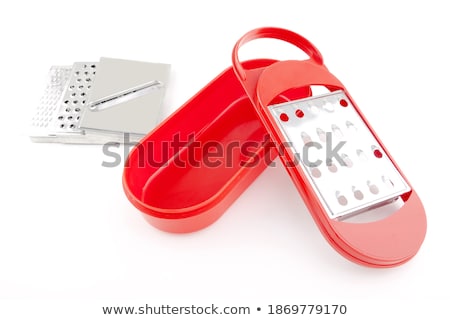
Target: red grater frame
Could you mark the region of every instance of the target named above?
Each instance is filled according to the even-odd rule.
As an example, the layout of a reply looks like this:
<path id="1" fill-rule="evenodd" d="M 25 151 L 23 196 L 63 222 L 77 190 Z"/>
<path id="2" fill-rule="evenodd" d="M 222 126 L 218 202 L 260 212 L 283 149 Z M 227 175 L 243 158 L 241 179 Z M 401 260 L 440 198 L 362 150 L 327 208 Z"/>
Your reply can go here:
<path id="1" fill-rule="evenodd" d="M 316 85 L 324 86 L 332 92 L 342 90 L 385 154 L 409 186 L 410 190 L 400 196 L 404 203 L 402 207 L 385 219 L 367 223 L 352 223 L 330 218 L 315 189 L 299 166 L 292 166 L 286 165 L 295 161 L 295 155 L 289 150 L 285 150 L 280 156 L 292 179 L 308 208 L 316 223 L 323 235 L 334 248 L 345 257 L 354 262 L 371 267 L 391 267 L 400 265 L 411 259 L 418 251 L 424 239 L 426 231 L 426 220 L 425 211 L 417 194 L 411 186 L 349 94 L 345 87 L 335 76 L 330 73 L 323 63 L 323 58 L 315 46 L 305 38 L 289 30 L 268 27 L 253 30 L 245 34 L 235 45 L 232 55 L 233 66 L 237 77 L 241 82 L 271 138 L 279 146 L 286 142 L 284 135 L 269 109 L 274 99 L 288 90 Z M 310 59 L 301 61 L 293 60 L 276 62 L 268 66 L 250 69 L 241 64 L 238 57 L 238 52 L 241 46 L 248 42 L 260 38 L 271 38 L 285 41 L 296 46 L 308 54 Z"/>

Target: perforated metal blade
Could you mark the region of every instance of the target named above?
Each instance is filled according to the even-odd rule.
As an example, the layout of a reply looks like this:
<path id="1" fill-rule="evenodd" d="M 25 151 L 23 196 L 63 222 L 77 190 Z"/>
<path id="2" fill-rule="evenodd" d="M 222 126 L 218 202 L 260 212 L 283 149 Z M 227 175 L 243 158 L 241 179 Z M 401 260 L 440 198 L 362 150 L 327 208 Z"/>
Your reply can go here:
<path id="1" fill-rule="evenodd" d="M 328 94 L 270 106 L 269 109 L 288 143 L 287 147 L 292 148 L 298 163 L 292 164 L 300 167 L 317 193 L 322 204 L 330 218 L 344 218 L 380 206 L 390 203 L 411 189 L 379 144 L 348 98 L 343 91 L 336 91 Z"/>
<path id="2" fill-rule="evenodd" d="M 56 136 L 55 130 L 56 122 L 60 108 L 62 96 L 71 74 L 72 68 L 71 66 L 52 66 L 49 71 L 46 88 L 33 116 L 31 121 L 30 136 L 33 141 L 38 142 L 50 142 L 55 140 Z"/>
<path id="3" fill-rule="evenodd" d="M 83 132 L 80 128 L 80 122 L 86 108 L 88 97 L 92 89 L 92 86 L 95 81 L 97 66 L 96 62 L 78 62 L 73 64 L 70 76 L 65 86 L 57 114 L 54 129 L 57 134 L 83 134 Z"/>

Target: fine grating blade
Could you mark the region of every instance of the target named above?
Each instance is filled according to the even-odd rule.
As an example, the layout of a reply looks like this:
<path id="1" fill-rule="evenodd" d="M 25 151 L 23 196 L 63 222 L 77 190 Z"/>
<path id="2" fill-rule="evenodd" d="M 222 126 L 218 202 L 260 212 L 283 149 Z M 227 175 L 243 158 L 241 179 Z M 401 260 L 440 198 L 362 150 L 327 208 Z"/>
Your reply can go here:
<path id="1" fill-rule="evenodd" d="M 34 115 L 32 118 L 30 132 L 31 130 L 30 136 L 33 141 L 45 141 L 53 136 L 54 136 L 54 130 L 56 115 L 58 113 L 62 94 L 70 77 L 72 67 L 68 66 L 52 66 L 49 71 L 46 88 Z"/>
<path id="2" fill-rule="evenodd" d="M 298 162 L 290 165 L 298 165 L 303 171 L 319 196 L 320 201 L 332 219 L 348 216 L 390 203 L 411 189 L 376 140 L 348 98 L 343 91 L 336 91 L 323 95 L 270 106 L 269 110 L 276 121 L 287 143 L 287 147 L 292 149 Z"/>

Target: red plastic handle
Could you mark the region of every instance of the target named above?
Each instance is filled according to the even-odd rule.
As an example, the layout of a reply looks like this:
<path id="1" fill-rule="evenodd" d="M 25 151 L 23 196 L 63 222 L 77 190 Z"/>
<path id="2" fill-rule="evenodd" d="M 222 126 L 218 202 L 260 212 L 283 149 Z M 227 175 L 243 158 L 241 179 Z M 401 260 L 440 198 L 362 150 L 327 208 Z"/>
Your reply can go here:
<path id="1" fill-rule="evenodd" d="M 259 28 L 249 31 L 238 40 L 233 49 L 232 56 L 232 62 L 236 73 L 242 82 L 247 80 L 247 73 L 245 68 L 244 68 L 239 60 L 238 53 L 239 49 L 245 44 L 253 40 L 264 38 L 269 38 L 281 40 L 290 43 L 304 51 L 316 64 L 323 65 L 323 58 L 319 50 L 308 40 L 300 35 L 286 29 L 271 27 L 262 27 L 264 28 Z"/>

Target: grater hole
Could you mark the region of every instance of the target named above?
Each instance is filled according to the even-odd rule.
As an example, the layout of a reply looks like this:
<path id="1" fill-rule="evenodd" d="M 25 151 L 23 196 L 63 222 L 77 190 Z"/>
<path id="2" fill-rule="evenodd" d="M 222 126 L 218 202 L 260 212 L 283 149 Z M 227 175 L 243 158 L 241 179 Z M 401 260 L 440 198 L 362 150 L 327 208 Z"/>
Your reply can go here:
<path id="1" fill-rule="evenodd" d="M 73 85 L 72 85 L 68 88 L 71 90 L 72 90 L 76 87 Z"/>
<path id="2" fill-rule="evenodd" d="M 306 144 L 312 141 L 311 137 L 305 132 L 303 132 L 305 131 L 301 132 L 301 137 L 304 143 Z"/>
<path id="3" fill-rule="evenodd" d="M 81 72 L 77 71 L 76 70 L 75 75 L 79 75 L 80 73 Z"/>
<path id="4" fill-rule="evenodd" d="M 68 116 L 67 120 L 68 119 L 70 122 L 73 118 L 73 116 Z"/>
<path id="5" fill-rule="evenodd" d="M 97 66 L 93 64 L 92 63 L 91 68 L 95 69 L 96 67 Z"/>
<path id="6" fill-rule="evenodd" d="M 338 137 L 342 138 L 343 136 L 343 134 L 340 128 L 336 124 L 332 124 L 331 129 L 332 127 L 332 132 Z"/>
<path id="7" fill-rule="evenodd" d="M 80 90 L 81 90 L 85 87 L 82 85 L 81 85 L 77 88 Z"/>
<path id="8" fill-rule="evenodd" d="M 80 120 L 80 116 L 77 116 L 76 119 L 77 121 Z"/>
<path id="9" fill-rule="evenodd" d="M 64 103 L 67 104 L 69 103 L 69 100 L 65 100 Z"/>
<path id="10" fill-rule="evenodd" d="M 75 81 L 80 82 L 83 80 L 80 78 L 79 78 Z"/>
<path id="11" fill-rule="evenodd" d="M 345 166 L 349 167 L 350 169 L 353 165 L 353 162 L 352 161 L 349 157 L 348 155 L 344 154 L 342 154 L 341 157 L 344 162 Z"/>
<path id="12" fill-rule="evenodd" d="M 358 149 L 357 148 L 356 153 L 358 157 L 361 161 L 367 161 L 368 159 L 364 152 L 362 151 L 364 150 Z"/>
<path id="13" fill-rule="evenodd" d="M 340 195 L 338 191 L 337 193 L 337 199 L 339 204 L 343 206 L 346 206 L 348 203 L 347 199 L 344 195 Z"/>
<path id="14" fill-rule="evenodd" d="M 59 115 L 58 120 L 60 120 L 60 121 L 64 119 L 64 116 L 60 116 Z"/>
<path id="15" fill-rule="evenodd" d="M 385 176 L 382 176 L 382 180 L 387 187 L 392 188 L 394 187 L 394 184 L 391 179 Z"/>
<path id="16" fill-rule="evenodd" d="M 84 72 L 85 75 L 89 75 L 89 72 L 87 71 Z"/>
<path id="17" fill-rule="evenodd" d="M 76 105 L 78 102 L 78 100 L 74 100 L 73 99 L 72 104 Z"/>
<path id="18" fill-rule="evenodd" d="M 304 112 L 302 110 L 298 109 L 295 113 L 298 118 L 303 118 L 304 116 Z"/>
<path id="19" fill-rule="evenodd" d="M 86 82 L 90 82 L 91 80 L 91 78 L 86 78 L 85 80 Z"/>
<path id="20" fill-rule="evenodd" d="M 347 100 L 343 99 L 341 99 L 340 102 L 339 102 L 342 107 L 347 107 L 348 105 L 348 104 Z"/>
<path id="21" fill-rule="evenodd" d="M 62 129 L 66 126 L 63 124 L 61 124 L 60 127 Z"/>
<path id="22" fill-rule="evenodd" d="M 375 147 L 375 149 L 373 149 L 373 153 L 376 158 L 382 158 L 383 155 L 382 154 L 380 150 Z"/>
<path id="23" fill-rule="evenodd" d="M 327 166 L 329 171 L 333 173 L 336 173 L 338 169 L 337 170 L 337 166 L 333 163 L 329 163 L 331 164 Z"/>
<path id="24" fill-rule="evenodd" d="M 318 107 L 313 105 L 314 106 L 310 106 L 310 109 L 309 107 L 311 113 L 314 115 L 320 114 L 319 113 L 320 111 Z"/>
<path id="25" fill-rule="evenodd" d="M 75 108 L 74 111 L 76 112 L 80 112 L 81 109 L 79 108 Z"/>
<path id="26" fill-rule="evenodd" d="M 334 112 L 334 105 L 332 103 L 328 102 L 326 102 L 323 107 L 324 110 L 330 113 L 333 112 Z"/>
<path id="27" fill-rule="evenodd" d="M 326 134 L 321 128 L 317 128 L 316 131 L 319 138 L 322 142 L 326 142 Z"/>
<path id="28" fill-rule="evenodd" d="M 71 107 L 70 109 L 69 107 L 64 110 L 67 112 L 71 112 Z"/>
<path id="29" fill-rule="evenodd" d="M 320 178 L 321 176 L 321 171 L 317 168 L 312 168 L 311 171 L 311 175 L 315 178 Z"/>
<path id="30" fill-rule="evenodd" d="M 85 105 L 86 101 L 87 100 L 84 100 L 80 103 L 83 105 Z"/>
<path id="31" fill-rule="evenodd" d="M 356 126 L 351 122 L 350 121 L 346 121 L 347 130 L 348 128 L 351 131 L 356 132 L 357 130 Z"/>
<path id="32" fill-rule="evenodd" d="M 74 93 L 71 94 L 72 97 L 75 97 L 76 95 L 75 91 Z"/>
<path id="33" fill-rule="evenodd" d="M 70 126 L 71 129 L 74 129 L 75 127 L 74 123 L 73 125 L 72 123 Z"/>
<path id="34" fill-rule="evenodd" d="M 79 95 L 84 96 L 87 94 L 84 92 L 83 92 Z"/>
<path id="35" fill-rule="evenodd" d="M 287 122 L 289 119 L 288 115 L 285 113 L 281 113 L 280 116 L 280 120 L 284 122 Z"/>
<path id="36" fill-rule="evenodd" d="M 362 200 L 364 197 L 364 195 L 361 190 L 359 190 L 354 187 L 352 188 L 355 199 L 360 200 Z"/>
<path id="37" fill-rule="evenodd" d="M 376 194 L 375 195 L 379 193 L 379 188 L 374 184 L 373 184 L 369 181 L 367 181 L 367 184 L 369 188 L 369 190 L 372 194 Z"/>

